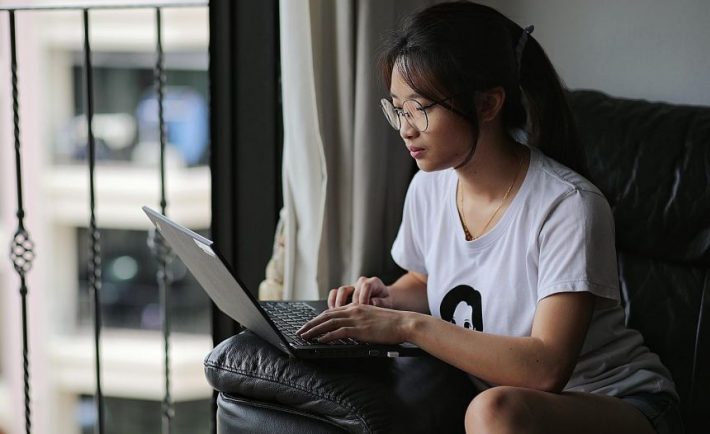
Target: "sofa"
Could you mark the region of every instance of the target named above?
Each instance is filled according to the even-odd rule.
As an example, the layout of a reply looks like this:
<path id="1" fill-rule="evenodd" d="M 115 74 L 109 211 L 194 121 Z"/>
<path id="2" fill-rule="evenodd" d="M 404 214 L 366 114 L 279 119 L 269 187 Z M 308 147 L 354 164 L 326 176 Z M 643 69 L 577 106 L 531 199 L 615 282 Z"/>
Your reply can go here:
<path id="1" fill-rule="evenodd" d="M 710 434 L 710 108 L 615 98 L 596 91 L 571 91 L 569 97 L 592 181 L 602 190 L 610 202 L 615 216 L 620 286 L 628 324 L 642 333 L 648 346 L 659 355 L 672 374 L 681 398 L 681 409 L 687 434 Z M 217 345 L 205 359 L 206 378 L 218 393 L 217 410 L 217 432 L 221 434 L 242 433 L 463 433 L 463 413 L 476 391 L 466 374 L 431 357 L 369 360 L 331 360 L 311 361 L 292 359 L 245 330 Z"/>

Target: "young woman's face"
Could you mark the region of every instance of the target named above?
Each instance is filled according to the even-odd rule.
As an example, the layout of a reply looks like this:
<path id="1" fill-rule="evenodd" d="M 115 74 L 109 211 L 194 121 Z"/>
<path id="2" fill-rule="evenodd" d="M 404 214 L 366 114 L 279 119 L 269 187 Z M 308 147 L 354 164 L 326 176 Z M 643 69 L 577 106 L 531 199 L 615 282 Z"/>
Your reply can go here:
<path id="1" fill-rule="evenodd" d="M 422 132 L 413 127 L 402 117 L 399 132 L 408 150 L 420 169 L 428 172 L 455 167 L 463 162 L 474 145 L 474 134 L 472 125 L 462 117 L 439 105 L 434 105 L 426 110 L 428 121 L 428 128 Z M 390 91 L 393 104 L 396 108 L 401 108 L 404 101 L 414 99 L 424 106 L 433 102 L 417 94 L 403 79 L 396 66 L 393 70 Z"/>

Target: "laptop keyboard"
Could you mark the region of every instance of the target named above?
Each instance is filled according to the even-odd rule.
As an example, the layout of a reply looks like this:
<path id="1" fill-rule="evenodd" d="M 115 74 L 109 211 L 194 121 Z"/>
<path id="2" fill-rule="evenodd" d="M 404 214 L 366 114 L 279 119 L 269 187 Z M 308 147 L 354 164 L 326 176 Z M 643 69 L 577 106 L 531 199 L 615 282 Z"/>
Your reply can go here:
<path id="1" fill-rule="evenodd" d="M 267 313 L 279 330 L 287 337 L 295 343 L 302 345 L 319 345 L 324 344 L 314 339 L 305 340 L 295 333 L 303 324 L 317 316 L 318 312 L 311 306 L 303 302 L 262 302 L 261 306 Z M 345 338 L 328 342 L 329 345 L 354 345 L 363 343 L 350 338 Z"/>

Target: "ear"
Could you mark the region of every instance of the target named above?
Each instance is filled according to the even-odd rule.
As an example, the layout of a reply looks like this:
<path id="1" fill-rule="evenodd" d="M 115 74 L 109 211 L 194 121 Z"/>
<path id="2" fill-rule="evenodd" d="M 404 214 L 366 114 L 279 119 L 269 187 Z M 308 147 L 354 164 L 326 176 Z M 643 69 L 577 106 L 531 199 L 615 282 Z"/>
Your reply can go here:
<path id="1" fill-rule="evenodd" d="M 505 91 L 502 87 L 498 86 L 478 93 L 476 97 L 476 106 L 478 118 L 478 121 L 482 123 L 492 121 L 498 116 L 501 111 L 506 98 Z"/>

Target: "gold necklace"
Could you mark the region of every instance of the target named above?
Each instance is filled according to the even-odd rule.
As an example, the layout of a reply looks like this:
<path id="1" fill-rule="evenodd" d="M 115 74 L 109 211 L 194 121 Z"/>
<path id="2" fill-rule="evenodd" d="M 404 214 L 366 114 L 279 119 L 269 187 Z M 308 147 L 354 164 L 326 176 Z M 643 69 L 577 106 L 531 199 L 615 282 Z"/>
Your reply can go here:
<path id="1" fill-rule="evenodd" d="M 457 211 L 463 228 L 466 240 L 469 241 L 476 240 L 485 233 L 488 227 L 495 217 L 499 212 L 503 205 L 507 200 L 510 193 L 519 175 L 522 165 L 523 158 L 520 156 L 518 160 L 519 164 L 516 173 L 511 183 L 505 193 L 500 203 L 494 212 L 490 217 L 479 234 L 477 236 L 473 236 L 466 225 L 463 214 L 464 214 L 464 195 L 461 181 L 458 179 L 458 189 L 461 193 L 460 207 Z"/>

